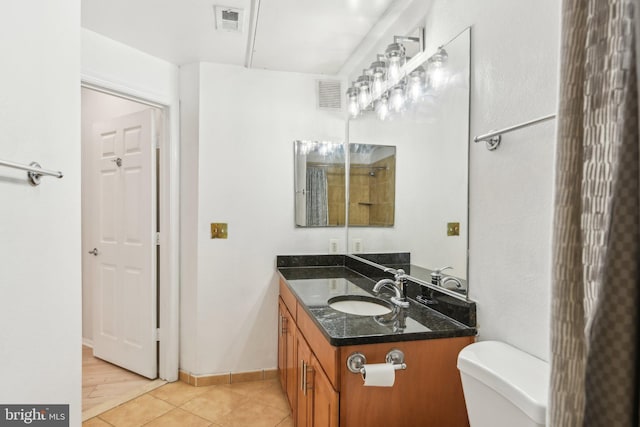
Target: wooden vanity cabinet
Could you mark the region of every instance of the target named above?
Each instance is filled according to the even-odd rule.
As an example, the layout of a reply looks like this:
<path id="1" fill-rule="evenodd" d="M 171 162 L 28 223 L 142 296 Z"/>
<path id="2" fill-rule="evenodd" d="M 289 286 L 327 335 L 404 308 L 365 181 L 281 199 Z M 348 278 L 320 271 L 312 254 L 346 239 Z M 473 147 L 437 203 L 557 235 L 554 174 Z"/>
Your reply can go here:
<path id="1" fill-rule="evenodd" d="M 460 378 L 456 365 L 457 355 L 461 349 L 474 341 L 474 337 L 464 337 L 382 343 L 335 347 L 330 344 L 285 284 L 281 282 L 279 306 L 281 327 L 278 345 L 278 364 L 282 386 L 291 405 L 295 427 L 417 427 L 469 427 Z M 392 349 L 401 349 L 405 354 L 407 370 L 397 371 L 394 387 L 364 387 L 360 374 L 350 373 L 345 362 L 350 354 L 357 351 L 366 355 L 368 363 L 383 363 L 387 352 Z"/>

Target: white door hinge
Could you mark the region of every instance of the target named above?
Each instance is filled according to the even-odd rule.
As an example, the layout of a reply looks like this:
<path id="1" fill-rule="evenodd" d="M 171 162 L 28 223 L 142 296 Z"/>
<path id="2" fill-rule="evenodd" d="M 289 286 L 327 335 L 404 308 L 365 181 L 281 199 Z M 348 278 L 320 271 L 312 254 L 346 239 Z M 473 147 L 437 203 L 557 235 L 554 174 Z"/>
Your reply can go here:
<path id="1" fill-rule="evenodd" d="M 155 235 L 155 245 L 159 246 L 160 244 L 160 232 L 156 232 Z"/>
<path id="2" fill-rule="evenodd" d="M 159 342 L 160 340 L 161 334 L 161 332 L 160 328 L 157 328 L 156 331 L 156 336 L 155 340 Z"/>

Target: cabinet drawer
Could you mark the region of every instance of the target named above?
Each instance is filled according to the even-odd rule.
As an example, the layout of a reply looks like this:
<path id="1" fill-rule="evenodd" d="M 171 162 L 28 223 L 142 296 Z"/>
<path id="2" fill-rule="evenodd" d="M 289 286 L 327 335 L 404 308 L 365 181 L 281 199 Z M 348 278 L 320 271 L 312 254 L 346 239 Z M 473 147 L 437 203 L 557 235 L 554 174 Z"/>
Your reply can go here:
<path id="1" fill-rule="evenodd" d="M 296 298 L 289 289 L 287 285 L 280 278 L 279 285 L 279 291 L 281 299 L 282 299 L 294 320 L 296 320 L 296 311 L 297 303 Z"/>

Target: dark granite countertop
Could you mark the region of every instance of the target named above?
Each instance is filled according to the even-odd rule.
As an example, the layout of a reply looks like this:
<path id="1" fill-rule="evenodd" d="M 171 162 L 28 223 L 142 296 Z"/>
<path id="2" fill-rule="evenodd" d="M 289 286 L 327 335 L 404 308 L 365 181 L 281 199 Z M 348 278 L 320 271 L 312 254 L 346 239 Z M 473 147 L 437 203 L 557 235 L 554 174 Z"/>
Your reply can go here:
<path id="1" fill-rule="evenodd" d="M 375 281 L 344 266 L 314 266 L 310 267 L 279 267 L 278 271 L 285 280 L 289 288 L 325 336 L 332 346 L 338 346 L 444 338 L 476 335 L 476 329 L 463 324 L 410 299 L 410 307 L 405 309 L 396 307 L 392 313 L 379 316 L 362 316 L 343 313 L 329 307 L 328 300 L 333 297 L 343 295 L 362 295 L 375 296 L 372 291 Z M 378 297 L 388 301 L 393 291 L 383 288 Z"/>

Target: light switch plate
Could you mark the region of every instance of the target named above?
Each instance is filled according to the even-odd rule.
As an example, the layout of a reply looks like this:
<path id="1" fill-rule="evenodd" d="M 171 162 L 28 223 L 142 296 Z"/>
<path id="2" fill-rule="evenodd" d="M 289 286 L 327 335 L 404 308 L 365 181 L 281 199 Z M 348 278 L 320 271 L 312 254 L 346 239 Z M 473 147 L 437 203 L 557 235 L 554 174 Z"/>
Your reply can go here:
<path id="1" fill-rule="evenodd" d="M 228 233 L 228 224 L 226 223 L 211 223 L 211 238 L 214 239 L 218 238 L 223 239 L 227 239 Z"/>

